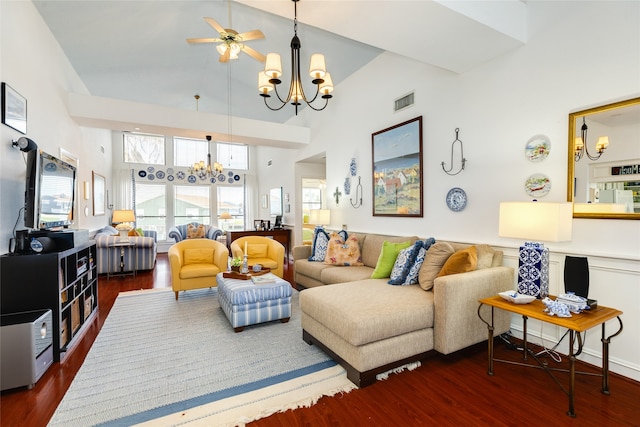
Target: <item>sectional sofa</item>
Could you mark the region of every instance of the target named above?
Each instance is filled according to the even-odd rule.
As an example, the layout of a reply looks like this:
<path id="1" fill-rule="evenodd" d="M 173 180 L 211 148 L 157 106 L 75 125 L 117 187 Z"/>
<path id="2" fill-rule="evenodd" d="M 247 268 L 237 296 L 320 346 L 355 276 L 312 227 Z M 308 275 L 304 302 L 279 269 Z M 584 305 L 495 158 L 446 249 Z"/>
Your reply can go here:
<path id="1" fill-rule="evenodd" d="M 364 233 L 350 233 L 348 238 L 356 237 L 362 265 L 338 266 L 310 260 L 314 245 L 297 246 L 293 249 L 294 263 L 294 279 L 300 292 L 301 320 L 304 340 L 321 348 L 346 368 L 348 379 L 360 387 L 372 384 L 378 374 L 411 362 L 422 360 L 435 351 L 446 355 L 487 339 L 487 327 L 478 317 L 479 299 L 515 288 L 514 269 L 502 265 L 503 252 L 494 250 L 487 245 L 465 245 L 452 242 L 434 242 L 427 251 L 419 271 L 419 284 L 395 286 L 389 284 L 389 278 L 370 278 L 376 269 L 385 240 L 392 243 L 408 242 L 412 244 L 420 239 L 416 236 L 392 236 Z M 440 275 L 441 269 L 454 253 L 476 252 L 476 264 L 473 270 L 456 274 Z M 495 336 L 509 330 L 510 318 L 508 313 L 499 311 L 494 314 Z M 480 311 L 485 319 L 491 316 L 490 309 L 483 307 Z"/>

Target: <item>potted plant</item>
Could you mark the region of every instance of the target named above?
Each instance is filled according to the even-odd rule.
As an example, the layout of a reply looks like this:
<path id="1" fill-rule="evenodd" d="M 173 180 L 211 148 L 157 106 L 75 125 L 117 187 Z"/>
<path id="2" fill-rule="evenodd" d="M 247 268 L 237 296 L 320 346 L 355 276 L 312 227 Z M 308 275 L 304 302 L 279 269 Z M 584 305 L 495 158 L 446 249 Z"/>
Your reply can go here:
<path id="1" fill-rule="evenodd" d="M 230 267 L 232 271 L 234 271 L 239 272 L 243 263 L 243 258 L 239 257 L 235 257 L 230 260 Z"/>

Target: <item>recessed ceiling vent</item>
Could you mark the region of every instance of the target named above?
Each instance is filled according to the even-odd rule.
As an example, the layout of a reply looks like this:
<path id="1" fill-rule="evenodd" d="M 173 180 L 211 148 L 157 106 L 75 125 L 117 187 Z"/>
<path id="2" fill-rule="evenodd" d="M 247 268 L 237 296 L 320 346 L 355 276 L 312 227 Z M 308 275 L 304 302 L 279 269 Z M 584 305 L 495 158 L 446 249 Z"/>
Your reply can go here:
<path id="1" fill-rule="evenodd" d="M 394 112 L 400 111 L 413 105 L 415 101 L 414 100 L 414 92 L 413 92 L 395 100 L 394 103 Z"/>

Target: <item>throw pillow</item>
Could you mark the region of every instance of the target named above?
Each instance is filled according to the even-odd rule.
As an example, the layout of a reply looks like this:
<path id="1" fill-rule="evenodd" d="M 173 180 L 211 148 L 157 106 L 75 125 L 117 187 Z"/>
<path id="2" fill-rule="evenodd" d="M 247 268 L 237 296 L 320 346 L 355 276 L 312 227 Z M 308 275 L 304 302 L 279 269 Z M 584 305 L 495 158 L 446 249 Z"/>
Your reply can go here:
<path id="1" fill-rule="evenodd" d="M 477 270 L 488 268 L 493 265 L 493 259 L 495 250 L 490 246 L 486 244 L 476 245 L 477 251 L 478 259 Z"/>
<path id="2" fill-rule="evenodd" d="M 354 233 L 345 240 L 342 234 L 333 232 L 330 236 L 324 263 L 337 266 L 363 266 L 357 237 Z"/>
<path id="3" fill-rule="evenodd" d="M 438 275 L 440 277 L 447 275 L 456 274 L 476 270 L 478 259 L 477 250 L 475 246 L 471 246 L 467 248 L 456 252 L 449 257 L 443 266 L 442 269 Z"/>
<path id="4" fill-rule="evenodd" d="M 204 238 L 205 236 L 205 226 L 202 224 L 198 225 L 197 227 L 192 224 L 188 224 L 187 229 L 187 239 L 198 238 Z"/>
<path id="5" fill-rule="evenodd" d="M 248 244 L 247 247 L 247 254 L 249 258 L 266 258 L 268 253 L 268 245 L 266 244 Z"/>
<path id="6" fill-rule="evenodd" d="M 183 265 L 198 264 L 213 264 L 213 250 L 206 248 L 191 248 L 184 250 L 184 261 Z"/>
<path id="7" fill-rule="evenodd" d="M 418 283 L 419 273 L 425 258 L 427 251 L 423 245 L 420 249 L 416 258 L 407 275 L 403 284 L 401 285 L 413 285 Z"/>
<path id="8" fill-rule="evenodd" d="M 433 286 L 433 282 L 441 270 L 445 262 L 455 251 L 451 244 L 447 242 L 435 242 L 429 249 L 426 254 L 425 259 L 418 274 L 418 282 L 425 291 L 430 290 Z"/>
<path id="9" fill-rule="evenodd" d="M 390 280 L 387 282 L 392 285 L 402 285 L 405 281 L 410 269 L 414 263 L 417 256 L 420 250 L 423 246 L 424 242 L 420 241 L 416 241 L 413 245 L 400 251 L 397 257 L 390 275 Z"/>
<path id="10" fill-rule="evenodd" d="M 321 226 L 317 226 L 314 231 L 314 234 L 312 244 L 312 251 L 311 256 L 307 259 L 310 261 L 320 262 L 324 262 L 326 255 L 327 248 L 329 240 L 329 236 L 325 230 Z"/>
<path id="11" fill-rule="evenodd" d="M 385 240 L 383 243 L 381 252 L 373 272 L 370 278 L 388 278 L 390 275 L 398 255 L 401 250 L 407 248 L 411 245 L 410 241 L 399 243 L 392 243 Z"/>

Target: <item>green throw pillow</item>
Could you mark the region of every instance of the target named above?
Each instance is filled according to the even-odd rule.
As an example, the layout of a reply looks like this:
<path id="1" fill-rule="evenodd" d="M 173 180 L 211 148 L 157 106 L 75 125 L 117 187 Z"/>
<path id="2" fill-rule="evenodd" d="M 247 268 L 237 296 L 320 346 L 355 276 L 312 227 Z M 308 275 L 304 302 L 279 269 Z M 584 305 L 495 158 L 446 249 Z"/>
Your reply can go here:
<path id="1" fill-rule="evenodd" d="M 398 255 L 401 250 L 407 248 L 411 245 L 410 241 L 399 243 L 392 243 L 384 240 L 381 252 L 374 270 L 371 277 L 375 279 L 380 278 L 389 278 Z"/>

